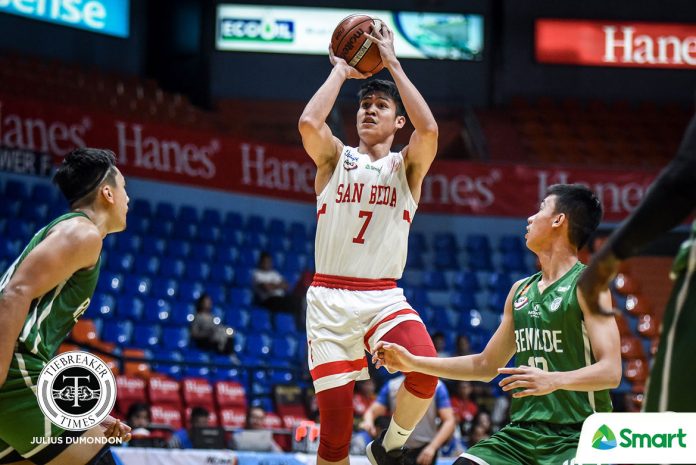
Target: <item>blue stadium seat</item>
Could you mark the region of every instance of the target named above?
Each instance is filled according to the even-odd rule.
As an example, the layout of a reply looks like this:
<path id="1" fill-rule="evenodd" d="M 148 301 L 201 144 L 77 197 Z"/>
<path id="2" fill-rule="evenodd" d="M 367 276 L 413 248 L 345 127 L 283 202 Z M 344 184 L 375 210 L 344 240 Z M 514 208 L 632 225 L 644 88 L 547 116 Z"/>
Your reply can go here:
<path id="1" fill-rule="evenodd" d="M 271 385 L 284 384 L 289 384 L 295 382 L 296 378 L 292 370 L 284 369 L 270 369 L 268 374 L 269 380 Z"/>
<path id="2" fill-rule="evenodd" d="M 238 330 L 245 331 L 249 327 L 250 317 L 249 311 L 237 306 L 227 307 L 224 320 L 226 324 Z"/>
<path id="3" fill-rule="evenodd" d="M 129 214 L 127 222 L 127 231 L 140 235 L 146 235 L 149 231 L 150 220 L 146 217 L 132 216 L 132 218 Z"/>
<path id="4" fill-rule="evenodd" d="M 490 293 L 488 297 L 488 307 L 492 310 L 496 312 L 502 312 L 504 308 L 505 303 L 509 289 L 505 292 L 499 291 L 495 291 Z"/>
<path id="5" fill-rule="evenodd" d="M 251 215 L 247 217 L 244 230 L 245 229 L 247 233 L 260 234 L 265 232 L 265 221 L 263 217 L 259 215 Z"/>
<path id="6" fill-rule="evenodd" d="M 210 297 L 215 305 L 224 305 L 227 301 L 227 292 L 225 287 L 218 285 L 206 284 L 204 290 Z"/>
<path id="7" fill-rule="evenodd" d="M 463 270 L 458 272 L 454 274 L 452 285 L 453 289 L 461 292 L 474 293 L 479 291 L 480 287 L 478 279 L 475 273 L 471 271 L 467 270 Z"/>
<path id="8" fill-rule="evenodd" d="M 161 334 L 161 330 L 158 324 L 156 325 L 144 323 L 137 323 L 134 325 L 131 343 L 134 347 L 147 349 L 155 347 L 159 345 Z"/>
<path id="9" fill-rule="evenodd" d="M 163 277 L 177 279 L 179 279 L 183 277 L 186 270 L 185 262 L 181 259 L 172 257 L 165 257 L 161 259 L 159 268 L 160 270 L 158 274 Z"/>
<path id="10" fill-rule="evenodd" d="M 175 209 L 174 205 L 168 202 L 161 202 L 156 205 L 155 212 L 155 217 L 160 220 L 175 221 L 176 219 Z"/>
<path id="11" fill-rule="evenodd" d="M 199 223 L 199 218 L 198 211 L 196 207 L 189 205 L 182 205 L 179 209 L 177 220 L 180 223 Z"/>
<path id="12" fill-rule="evenodd" d="M 133 329 L 133 324 L 127 320 L 118 321 L 114 320 L 110 321 L 105 321 L 101 334 L 101 339 L 107 342 L 111 342 L 120 345 L 128 345 L 130 342 Z"/>
<path id="13" fill-rule="evenodd" d="M 205 290 L 205 289 L 202 283 L 198 281 L 191 281 L 185 280 L 179 284 L 178 297 L 180 300 L 193 302 L 197 300 Z"/>
<path id="14" fill-rule="evenodd" d="M 425 268 L 425 262 L 422 254 L 418 251 L 409 251 L 407 255 L 406 268 L 421 271 Z"/>
<path id="15" fill-rule="evenodd" d="M 191 243 L 191 248 L 190 255 L 193 259 L 201 261 L 210 262 L 215 258 L 216 254 L 216 247 L 210 244 L 203 242 L 196 241 L 196 242 Z"/>
<path id="16" fill-rule="evenodd" d="M 4 196 L 6 198 L 12 199 L 29 200 L 29 194 L 27 184 L 21 181 L 10 179 L 5 183 L 5 187 Z"/>
<path id="17" fill-rule="evenodd" d="M 218 226 L 222 224 L 221 215 L 219 210 L 213 209 L 205 209 L 202 214 L 202 219 L 201 223 L 206 224 Z"/>
<path id="18" fill-rule="evenodd" d="M 288 249 L 286 245 L 286 240 L 284 236 L 275 234 L 267 236 L 267 239 L 265 247 L 268 251 L 272 253 L 279 252 L 284 252 Z"/>
<path id="19" fill-rule="evenodd" d="M 151 283 L 149 278 L 145 276 L 131 275 L 126 275 L 123 286 L 123 292 L 129 295 L 133 295 L 143 297 L 145 297 L 149 294 L 150 290 Z"/>
<path id="20" fill-rule="evenodd" d="M 36 231 L 33 223 L 29 221 L 15 217 L 13 218 L 8 218 L 5 227 L 7 233 L 7 237 L 11 239 L 18 239 L 24 242 L 28 242 Z"/>
<path id="21" fill-rule="evenodd" d="M 412 231 L 409 235 L 408 242 L 408 246 L 409 250 L 427 251 L 427 245 L 424 233 L 414 232 Z"/>
<path id="22" fill-rule="evenodd" d="M 258 307 L 252 307 L 250 313 L 250 327 L 252 331 L 261 332 L 270 332 L 272 329 L 271 320 L 271 316 L 270 311 L 264 308 Z"/>
<path id="23" fill-rule="evenodd" d="M 190 344 L 190 332 L 188 327 L 164 327 L 162 331 L 161 342 L 162 349 L 173 350 L 182 350 L 187 348 Z"/>
<path id="24" fill-rule="evenodd" d="M 203 378 L 207 379 L 211 377 L 211 371 L 210 367 L 206 366 L 185 366 L 183 369 L 183 377 L 190 378 L 190 377 L 197 378 Z"/>
<path id="25" fill-rule="evenodd" d="M 296 359 L 297 353 L 297 343 L 293 340 L 287 337 L 274 337 L 271 344 L 272 348 L 271 357 L 274 359 L 278 359 L 287 361 Z"/>
<path id="26" fill-rule="evenodd" d="M 139 254 L 135 257 L 132 271 L 137 274 L 148 275 L 156 275 L 158 272 L 160 267 L 160 263 L 159 259 L 155 256 Z"/>
<path id="27" fill-rule="evenodd" d="M 312 249 L 313 239 L 298 237 L 300 236 L 292 236 L 290 239 L 290 244 L 288 249 L 298 253 L 302 253 L 304 254 L 309 253 Z"/>
<path id="28" fill-rule="evenodd" d="M 155 298 L 160 298 L 171 299 L 177 296 L 179 286 L 179 282 L 176 278 L 155 277 L 152 281 L 151 290 L 150 295 Z"/>
<path id="29" fill-rule="evenodd" d="M 33 186 L 31 190 L 30 199 L 35 202 L 40 202 L 53 203 L 56 199 L 56 190 L 51 186 L 47 184 L 40 184 L 38 183 Z"/>
<path id="30" fill-rule="evenodd" d="M 118 273 L 130 273 L 133 268 L 135 260 L 135 255 L 128 253 L 123 253 L 121 254 L 114 254 L 109 261 L 107 268 L 111 271 Z"/>
<path id="31" fill-rule="evenodd" d="M 151 354 L 152 352 L 152 358 L 155 363 L 179 363 L 183 361 L 183 357 L 181 353 L 177 350 L 173 350 L 161 348 L 153 348 Z M 164 329 L 162 336 L 164 340 Z"/>
<path id="32" fill-rule="evenodd" d="M 191 250 L 191 246 L 189 242 L 179 239 L 169 239 L 167 246 L 167 256 L 175 258 L 185 258 L 189 256 Z"/>
<path id="33" fill-rule="evenodd" d="M 91 300 L 91 302 L 85 314 L 86 318 L 94 319 L 95 318 L 112 319 L 116 312 L 116 299 L 110 293 L 95 292 Z"/>
<path id="34" fill-rule="evenodd" d="M 245 353 L 249 355 L 255 356 L 259 356 L 267 357 L 271 352 L 272 346 L 272 342 L 268 335 L 261 333 L 249 333 L 246 338 L 246 346 Z"/>
<path id="35" fill-rule="evenodd" d="M 451 306 L 461 311 L 465 311 L 471 309 L 476 308 L 476 303 L 475 296 L 473 292 L 454 292 L 451 296 Z"/>
<path id="36" fill-rule="evenodd" d="M 120 293 L 123 287 L 123 276 L 120 274 L 107 271 L 102 271 L 100 278 L 98 281 L 97 288 L 99 291 L 104 292 L 116 294 Z"/>
<path id="37" fill-rule="evenodd" d="M 511 272 L 523 272 L 527 271 L 528 267 L 525 261 L 525 252 L 521 251 L 508 251 L 503 254 L 502 261 L 502 266 L 506 271 Z"/>
<path id="38" fill-rule="evenodd" d="M 234 228 L 238 230 L 242 229 L 243 225 L 243 219 L 241 215 L 237 212 L 228 212 L 225 214 L 224 225 L 229 226 Z"/>
<path id="39" fill-rule="evenodd" d="M 306 265 L 308 260 L 306 255 L 293 252 L 295 251 L 286 253 L 283 262 L 282 267 L 277 268 L 282 272 L 299 273 L 306 269 Z"/>
<path id="40" fill-rule="evenodd" d="M 477 251 L 473 252 L 470 252 L 468 258 L 468 268 L 480 271 L 491 271 L 493 268 L 491 259 L 491 255 L 489 251 Z"/>
<path id="41" fill-rule="evenodd" d="M 276 334 L 283 334 L 293 333 L 297 331 L 295 316 L 289 313 L 273 313 L 273 327 Z"/>
<path id="42" fill-rule="evenodd" d="M 125 231 L 115 236 L 115 250 L 116 250 L 122 253 L 130 253 L 137 254 L 140 249 L 141 249 L 143 240 L 141 236 L 133 232 Z"/>
<path id="43" fill-rule="evenodd" d="M 209 265 L 207 263 L 199 261 L 203 259 L 201 257 L 200 259 L 194 255 L 195 258 L 188 260 L 185 265 L 185 270 L 184 277 L 189 280 L 200 281 L 205 281 L 208 279 L 211 270 Z"/>
<path id="44" fill-rule="evenodd" d="M 423 286 L 429 290 L 441 290 L 443 291 L 448 290 L 448 285 L 445 276 L 443 272 L 438 270 L 431 270 L 423 272 Z"/>
<path id="45" fill-rule="evenodd" d="M 234 283 L 234 269 L 231 265 L 222 263 L 213 263 L 211 267 L 209 277 L 209 281 L 213 284 L 224 285 L 228 287 Z"/>
<path id="46" fill-rule="evenodd" d="M 463 310 L 460 315 L 458 328 L 461 333 L 462 331 L 465 335 L 469 336 L 473 333 L 481 330 L 481 326 L 482 318 L 480 311 L 473 308 L 467 310 Z"/>
<path id="47" fill-rule="evenodd" d="M 173 304 L 169 320 L 169 325 L 182 327 L 188 330 L 194 314 L 195 310 L 193 306 L 193 302 L 176 301 Z"/>
<path id="48" fill-rule="evenodd" d="M 498 272 L 494 272 L 489 275 L 487 284 L 487 288 L 494 292 L 508 293 L 513 283 L 507 273 Z"/>
<path id="49" fill-rule="evenodd" d="M 218 225 L 206 223 L 201 223 L 203 224 L 198 225 L 198 239 L 204 242 L 208 243 L 212 243 L 217 242 L 220 238 L 220 228 Z"/>
<path id="50" fill-rule="evenodd" d="M 246 231 L 241 242 L 242 250 L 251 249 L 256 249 L 260 250 L 268 248 L 266 246 L 268 240 L 264 233 L 258 233 L 250 231 Z"/>
<path id="51" fill-rule="evenodd" d="M 153 220 L 150 226 L 150 235 L 156 237 L 168 239 L 171 235 L 172 230 L 174 226 L 173 221 L 170 221 L 158 218 Z"/>
<path id="52" fill-rule="evenodd" d="M 152 215 L 152 209 L 151 205 L 148 200 L 142 199 L 136 199 L 132 201 L 132 205 L 130 209 L 129 215 L 139 216 L 145 218 L 150 218 Z"/>
<path id="53" fill-rule="evenodd" d="M 48 214 L 49 214 L 49 205 L 45 203 L 33 203 L 30 207 L 26 207 L 21 209 L 20 213 L 22 218 L 30 222 L 32 222 L 39 227 L 41 227 L 45 224 L 49 222 Z"/>
<path id="54" fill-rule="evenodd" d="M 499 241 L 499 250 L 502 252 L 524 252 L 526 248 L 523 242 L 521 237 L 518 235 L 502 235 Z"/>
<path id="55" fill-rule="evenodd" d="M 286 224 L 282 219 L 274 218 L 269 220 L 267 230 L 268 236 L 273 235 L 286 236 Z"/>
<path id="56" fill-rule="evenodd" d="M 459 265 L 456 252 L 443 249 L 435 249 L 434 267 L 437 269 L 446 270 L 454 270 L 459 269 Z"/>
<path id="57" fill-rule="evenodd" d="M 0 257 L 7 259 L 12 262 L 20 255 L 23 242 L 17 239 L 15 240 L 8 240 L 3 238 L 3 241 L 0 241 Z"/>
<path id="58" fill-rule="evenodd" d="M 146 255 L 159 257 L 164 255 L 165 251 L 167 247 L 167 241 L 163 238 L 152 235 L 144 237 L 142 241 L 141 252 Z"/>
<path id="59" fill-rule="evenodd" d="M 454 234 L 449 232 L 442 232 L 436 233 L 433 237 L 433 246 L 436 251 L 445 251 L 449 253 L 456 253 L 458 249 L 456 239 Z"/>
<path id="60" fill-rule="evenodd" d="M 184 240 L 189 241 L 193 241 L 197 239 L 198 233 L 198 228 L 197 224 L 192 223 L 176 222 L 172 227 L 170 234 L 172 238 Z"/>
<path id="61" fill-rule="evenodd" d="M 308 236 L 307 229 L 305 224 L 298 222 L 294 222 L 290 224 L 289 231 L 289 236 L 293 239 L 299 239 L 303 241 L 307 240 Z"/>
<path id="62" fill-rule="evenodd" d="M 165 324 L 168 322 L 171 312 L 171 306 L 167 300 L 163 298 L 155 298 L 151 297 L 144 300 L 144 306 L 143 315 L 144 321 L 150 323 Z"/>
<path id="63" fill-rule="evenodd" d="M 14 200 L 4 199 L 0 204 L 0 218 L 8 219 L 17 217 L 19 214 L 21 206 L 21 202 L 18 200 Z"/>
<path id="64" fill-rule="evenodd" d="M 239 247 L 232 245 L 219 245 L 216 249 L 216 253 L 215 262 L 228 265 L 235 264 L 239 255 Z"/>
<path id="65" fill-rule="evenodd" d="M 490 254 L 491 249 L 489 240 L 488 236 L 481 234 L 469 234 L 466 238 L 465 243 L 465 247 L 468 252 L 471 253 L 478 251 L 479 252 L 484 252 Z"/>
<path id="66" fill-rule="evenodd" d="M 239 355 L 239 354 L 243 354 L 246 350 L 246 335 L 240 331 L 236 331 L 233 338 L 233 348 L 235 353 Z"/>
<path id="67" fill-rule="evenodd" d="M 142 318 L 144 307 L 144 303 L 140 298 L 129 295 L 121 295 L 117 301 L 117 310 L 119 319 L 127 319 L 133 321 L 138 321 Z"/>
<path id="68" fill-rule="evenodd" d="M 234 268 L 235 282 L 235 286 L 250 289 L 253 284 L 253 267 L 243 265 L 239 265 Z"/>

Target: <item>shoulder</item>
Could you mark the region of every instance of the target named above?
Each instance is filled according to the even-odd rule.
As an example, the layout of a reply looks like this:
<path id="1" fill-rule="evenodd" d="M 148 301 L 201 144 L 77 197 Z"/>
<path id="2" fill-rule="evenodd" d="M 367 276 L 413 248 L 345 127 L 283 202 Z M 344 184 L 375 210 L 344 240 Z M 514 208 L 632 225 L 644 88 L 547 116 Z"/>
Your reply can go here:
<path id="1" fill-rule="evenodd" d="M 75 217 L 59 222 L 47 232 L 46 238 L 55 245 L 68 251 L 83 256 L 93 256 L 95 260 L 101 251 L 103 239 L 96 225 L 86 218 L 82 217 Z"/>

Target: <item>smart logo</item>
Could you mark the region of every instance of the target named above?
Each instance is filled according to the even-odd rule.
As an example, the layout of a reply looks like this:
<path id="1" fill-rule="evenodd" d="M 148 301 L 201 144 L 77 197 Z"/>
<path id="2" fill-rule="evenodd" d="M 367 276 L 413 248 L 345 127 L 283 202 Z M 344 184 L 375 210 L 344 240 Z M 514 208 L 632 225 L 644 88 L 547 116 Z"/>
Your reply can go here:
<path id="1" fill-rule="evenodd" d="M 616 437 L 610 428 L 606 425 L 602 425 L 597 431 L 594 436 L 592 442 L 592 447 L 596 449 L 605 450 L 616 448 L 617 444 Z"/>
<path id="2" fill-rule="evenodd" d="M 129 32 L 129 0 L 0 0 L 0 12 L 7 13 L 85 30 L 121 37 L 127 37 Z"/>
<path id="3" fill-rule="evenodd" d="M 290 20 L 271 19 L 227 18 L 220 19 L 220 39 L 227 41 L 271 42 L 278 43 L 291 43 L 295 38 L 295 23 Z"/>

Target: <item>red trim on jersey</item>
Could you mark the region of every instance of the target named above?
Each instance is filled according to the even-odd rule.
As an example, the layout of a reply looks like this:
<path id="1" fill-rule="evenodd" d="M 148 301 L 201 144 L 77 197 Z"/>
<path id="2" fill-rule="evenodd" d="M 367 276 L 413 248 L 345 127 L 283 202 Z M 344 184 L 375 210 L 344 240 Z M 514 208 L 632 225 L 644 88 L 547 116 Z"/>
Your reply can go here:
<path id="1" fill-rule="evenodd" d="M 340 289 L 357 291 L 378 290 L 385 290 L 397 288 L 395 279 L 373 279 L 349 277 L 322 274 L 316 273 L 311 285 L 315 287 L 322 287 L 334 289 Z"/>
<path id="2" fill-rule="evenodd" d="M 356 371 L 361 371 L 362 369 L 367 367 L 367 362 L 364 356 L 363 358 L 350 361 L 342 361 L 328 362 L 317 366 L 310 371 L 313 381 L 327 376 L 345 373 L 350 373 Z"/>
<path id="3" fill-rule="evenodd" d="M 407 221 L 410 225 L 411 223 L 410 213 L 408 210 L 404 210 L 403 215 L 403 220 Z"/>
<path id="4" fill-rule="evenodd" d="M 327 205 L 325 202 L 317 213 L 317 220 L 318 220 L 320 215 L 323 214 L 325 214 L 327 210 Z"/>
<path id="5" fill-rule="evenodd" d="M 364 344 L 366 348 L 370 349 L 369 344 L 369 340 L 373 335 L 376 331 L 379 326 L 385 323 L 394 319 L 399 316 L 408 314 L 412 314 L 419 315 L 416 311 L 412 309 L 404 309 L 390 314 L 374 325 L 368 330 L 364 338 Z"/>

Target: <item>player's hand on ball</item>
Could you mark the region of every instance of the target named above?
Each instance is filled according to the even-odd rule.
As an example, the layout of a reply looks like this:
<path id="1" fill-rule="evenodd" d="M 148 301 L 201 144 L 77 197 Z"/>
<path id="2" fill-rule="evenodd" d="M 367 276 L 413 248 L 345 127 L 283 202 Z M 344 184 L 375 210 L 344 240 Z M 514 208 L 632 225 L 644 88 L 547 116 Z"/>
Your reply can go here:
<path id="1" fill-rule="evenodd" d="M 105 428 L 104 436 L 108 438 L 121 438 L 124 442 L 128 442 L 131 438 L 131 427 L 110 415 L 101 423 L 101 426 Z"/>
<path id="2" fill-rule="evenodd" d="M 353 67 L 349 65 L 344 59 L 336 56 L 333 51 L 330 45 L 329 48 L 329 57 L 331 64 L 335 67 L 341 68 L 345 70 L 346 76 L 345 74 L 346 79 L 366 79 L 372 75 L 369 73 L 362 73 Z"/>
<path id="3" fill-rule="evenodd" d="M 524 389 L 511 395 L 515 398 L 520 398 L 528 396 L 540 396 L 545 395 L 557 390 L 556 379 L 556 374 L 552 372 L 548 372 L 535 367 L 530 367 L 523 365 L 515 368 L 499 368 L 497 373 L 511 375 L 498 382 L 504 391 L 510 391 L 514 389 Z"/>
<path id="4" fill-rule="evenodd" d="M 394 32 L 382 21 L 381 25 L 378 29 L 373 26 L 373 30 L 370 36 L 371 40 L 377 45 L 383 62 L 387 67 L 397 61 L 394 46 Z"/>
<path id="5" fill-rule="evenodd" d="M 397 344 L 380 341 L 374 348 L 372 360 L 376 365 L 376 368 L 385 367 L 389 373 L 394 373 L 398 371 L 407 372 L 413 371 L 414 357 L 410 352 L 403 347 Z"/>

